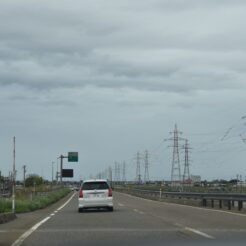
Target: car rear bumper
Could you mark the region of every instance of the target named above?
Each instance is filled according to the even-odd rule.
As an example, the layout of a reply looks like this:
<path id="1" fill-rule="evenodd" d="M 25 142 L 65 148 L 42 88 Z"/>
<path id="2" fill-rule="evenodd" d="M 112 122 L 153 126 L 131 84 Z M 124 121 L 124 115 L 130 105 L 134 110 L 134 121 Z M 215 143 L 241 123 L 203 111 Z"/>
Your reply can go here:
<path id="1" fill-rule="evenodd" d="M 78 205 L 79 208 L 92 208 L 109 207 L 113 207 L 113 200 L 112 198 L 102 199 L 94 199 L 96 200 L 89 199 L 79 198 Z"/>

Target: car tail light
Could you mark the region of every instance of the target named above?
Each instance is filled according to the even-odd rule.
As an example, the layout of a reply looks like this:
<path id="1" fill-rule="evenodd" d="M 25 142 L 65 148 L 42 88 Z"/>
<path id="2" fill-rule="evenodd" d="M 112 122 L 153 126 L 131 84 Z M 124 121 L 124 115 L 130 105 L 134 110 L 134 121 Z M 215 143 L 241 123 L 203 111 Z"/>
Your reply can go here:
<path id="1" fill-rule="evenodd" d="M 112 188 L 109 188 L 108 192 L 108 196 L 111 197 L 112 197 Z"/>
<path id="2" fill-rule="evenodd" d="M 84 190 L 80 189 L 79 194 L 79 198 L 83 198 L 83 191 Z"/>

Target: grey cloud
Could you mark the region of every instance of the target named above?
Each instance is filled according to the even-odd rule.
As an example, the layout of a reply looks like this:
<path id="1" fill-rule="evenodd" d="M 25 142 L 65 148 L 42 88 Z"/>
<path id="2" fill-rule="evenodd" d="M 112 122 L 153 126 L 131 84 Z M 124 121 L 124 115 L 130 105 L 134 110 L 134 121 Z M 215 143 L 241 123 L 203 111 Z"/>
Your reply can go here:
<path id="1" fill-rule="evenodd" d="M 88 86 L 117 89 L 128 88 L 142 90 L 175 92 L 180 94 L 203 90 L 207 91 L 244 88 L 246 35 L 238 31 L 244 28 L 244 1 L 213 1 L 180 0 L 166 1 L 148 1 L 112 1 L 108 2 L 94 1 L 77 1 L 69 6 L 66 1 L 44 1 L 37 3 L 33 1 L 11 1 L 0 4 L 0 86 L 18 85 L 38 91 L 48 91 L 63 88 L 77 88 L 82 89 Z"/>

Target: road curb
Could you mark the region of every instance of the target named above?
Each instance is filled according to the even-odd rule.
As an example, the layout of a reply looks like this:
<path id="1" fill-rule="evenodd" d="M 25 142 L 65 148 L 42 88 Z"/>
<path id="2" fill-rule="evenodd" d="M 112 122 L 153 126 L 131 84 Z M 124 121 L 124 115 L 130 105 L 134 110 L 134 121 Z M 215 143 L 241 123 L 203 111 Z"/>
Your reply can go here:
<path id="1" fill-rule="evenodd" d="M 16 219 L 16 214 L 14 213 L 1 213 L 0 216 L 0 224 L 6 223 L 12 220 Z"/>

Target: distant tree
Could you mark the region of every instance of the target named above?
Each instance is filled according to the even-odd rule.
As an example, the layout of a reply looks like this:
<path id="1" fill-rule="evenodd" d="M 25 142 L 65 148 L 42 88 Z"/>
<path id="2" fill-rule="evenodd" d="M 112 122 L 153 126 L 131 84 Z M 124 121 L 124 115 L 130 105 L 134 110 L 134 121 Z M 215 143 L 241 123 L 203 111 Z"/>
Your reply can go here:
<path id="1" fill-rule="evenodd" d="M 26 187 L 30 187 L 35 185 L 34 184 L 37 186 L 41 185 L 45 182 L 44 181 L 42 177 L 35 174 L 32 174 L 30 175 L 26 178 L 25 183 Z"/>
<path id="2" fill-rule="evenodd" d="M 239 180 L 235 179 L 232 179 L 228 182 L 231 184 L 236 185 L 237 184 Z"/>
<path id="3" fill-rule="evenodd" d="M 223 179 L 222 179 L 218 182 L 221 184 L 228 184 L 228 181 Z"/>

